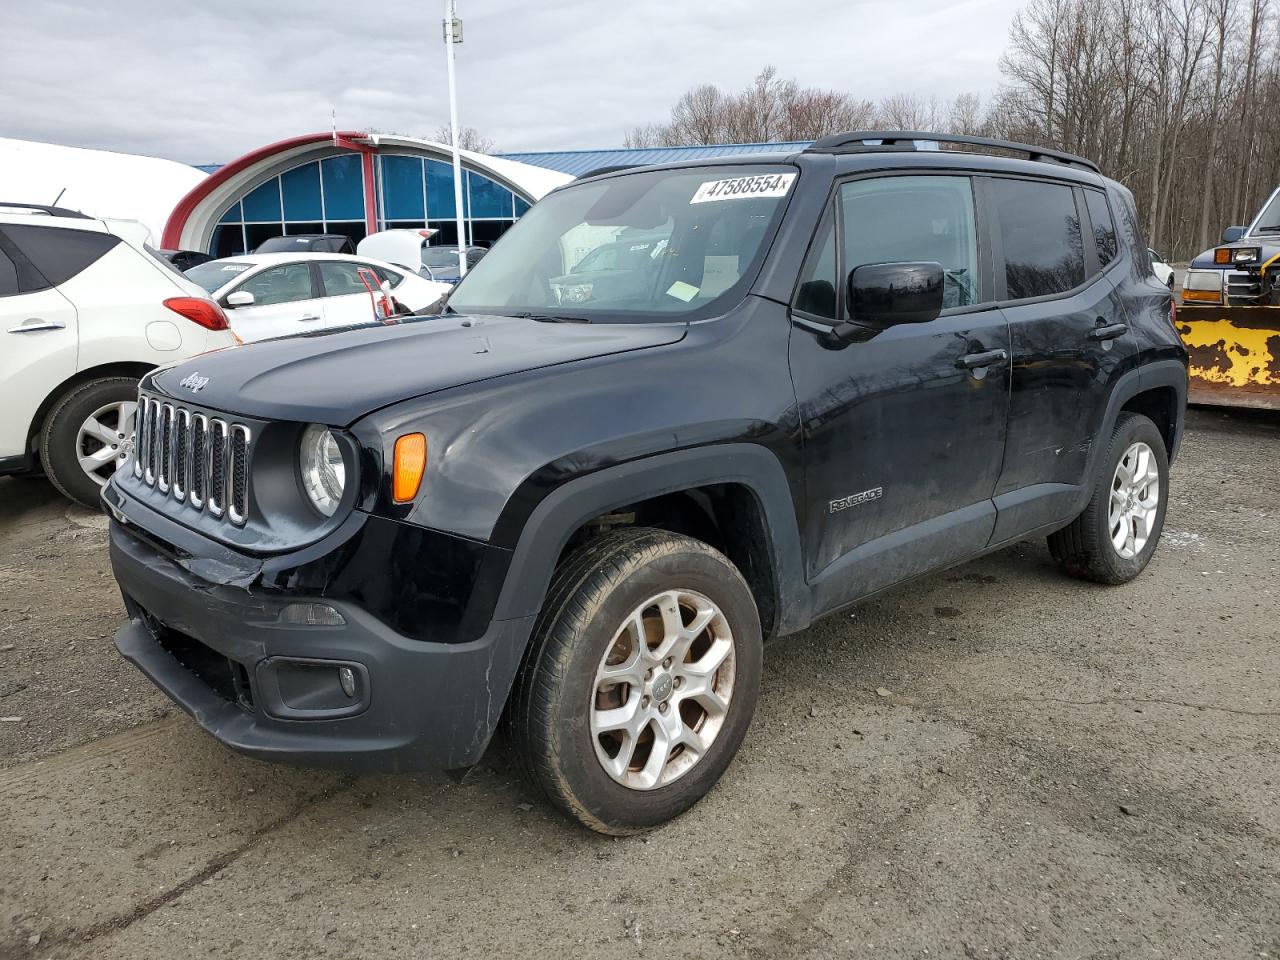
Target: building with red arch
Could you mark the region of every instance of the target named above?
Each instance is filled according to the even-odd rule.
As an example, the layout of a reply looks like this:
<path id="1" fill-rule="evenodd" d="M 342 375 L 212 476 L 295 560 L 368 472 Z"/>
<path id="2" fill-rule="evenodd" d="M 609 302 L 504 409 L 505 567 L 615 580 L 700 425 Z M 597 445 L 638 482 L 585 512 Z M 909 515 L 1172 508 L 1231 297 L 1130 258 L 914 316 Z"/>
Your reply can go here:
<path id="1" fill-rule="evenodd" d="M 165 226 L 161 243 L 164 248 L 205 251 L 220 257 L 251 251 L 270 236 L 338 232 L 357 241 L 373 231 L 391 228 L 437 228 L 440 243 L 456 243 L 457 235 L 451 148 L 445 144 L 403 136 L 341 131 L 298 136 L 259 148 L 215 170 L 177 203 Z M 485 245 L 497 239 L 533 203 L 554 188 L 574 178 L 566 173 L 509 159 L 462 150 L 464 226 L 467 242 Z"/>

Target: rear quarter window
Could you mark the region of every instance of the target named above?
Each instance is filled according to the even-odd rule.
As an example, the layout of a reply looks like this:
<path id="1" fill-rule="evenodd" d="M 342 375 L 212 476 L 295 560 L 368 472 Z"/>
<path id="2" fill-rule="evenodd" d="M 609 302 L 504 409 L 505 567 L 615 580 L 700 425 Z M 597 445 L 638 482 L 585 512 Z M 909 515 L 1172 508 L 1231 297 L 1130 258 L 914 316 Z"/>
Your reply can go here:
<path id="1" fill-rule="evenodd" d="M 1114 189 L 1112 195 L 1116 199 L 1115 208 L 1118 215 L 1119 239 L 1129 253 L 1130 273 L 1133 279 L 1138 280 L 1149 278 L 1152 274 L 1150 259 L 1146 253 L 1148 246 L 1138 221 L 1138 217 L 1132 194 L 1124 188 Z"/>
<path id="2" fill-rule="evenodd" d="M 5 235 L 31 263 L 49 285 L 61 285 L 86 269 L 122 241 L 112 234 L 61 228 L 46 228 L 23 225 L 9 225 L 4 228 Z"/>
<path id="3" fill-rule="evenodd" d="M 1104 268 L 1114 260 L 1118 253 L 1118 243 L 1115 226 L 1105 194 L 1098 190 L 1085 189 L 1084 194 L 1100 265 Z"/>
<path id="4" fill-rule="evenodd" d="M 4 251 L 0 249 L 0 297 L 15 295 L 19 292 L 17 268 L 10 257 Z"/>
<path id="5" fill-rule="evenodd" d="M 1006 299 L 1015 300 L 1058 294 L 1070 290 L 1084 282 L 1086 273 L 1080 222 L 1072 189 L 1064 185 L 1036 181 L 993 178 L 991 188 L 995 203 L 995 220 L 1000 231 L 1005 264 Z"/>

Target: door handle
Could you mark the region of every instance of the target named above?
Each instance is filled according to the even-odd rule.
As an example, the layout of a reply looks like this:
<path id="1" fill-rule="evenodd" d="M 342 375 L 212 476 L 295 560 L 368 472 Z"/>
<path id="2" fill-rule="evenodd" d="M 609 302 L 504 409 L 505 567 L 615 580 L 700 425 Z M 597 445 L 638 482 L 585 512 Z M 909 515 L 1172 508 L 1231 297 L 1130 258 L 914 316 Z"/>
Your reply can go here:
<path id="1" fill-rule="evenodd" d="M 321 319 L 320 315 L 316 314 L 305 314 L 298 318 L 299 322 L 308 321 L 316 321 Z"/>
<path id="2" fill-rule="evenodd" d="M 1126 323 L 1120 322 L 1109 324 L 1104 324 L 1099 317 L 1099 324 L 1089 332 L 1088 337 L 1093 340 L 1098 341 L 1103 341 L 1117 338 L 1128 332 L 1128 327 Z"/>
<path id="3" fill-rule="evenodd" d="M 36 318 L 30 318 L 22 324 L 9 328 L 7 332 L 12 333 L 26 333 L 61 329 L 65 329 L 66 325 L 65 322 L 57 320 L 47 321 Z"/>
<path id="4" fill-rule="evenodd" d="M 957 362 L 957 366 L 970 370 L 989 366 L 993 364 L 1006 361 L 1009 355 L 1006 349 L 994 349 L 965 355 Z"/>

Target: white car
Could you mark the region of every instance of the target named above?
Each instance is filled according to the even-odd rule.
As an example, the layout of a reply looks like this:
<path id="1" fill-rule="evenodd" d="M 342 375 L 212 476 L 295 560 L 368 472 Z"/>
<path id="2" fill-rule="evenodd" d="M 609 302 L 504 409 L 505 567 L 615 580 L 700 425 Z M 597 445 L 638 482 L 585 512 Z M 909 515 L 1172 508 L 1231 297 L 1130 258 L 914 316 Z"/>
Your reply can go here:
<path id="1" fill-rule="evenodd" d="M 343 254 L 303 253 L 249 254 L 211 261 L 187 269 L 186 276 L 201 286 L 226 311 L 233 329 L 245 342 L 375 322 L 375 299 L 358 272 L 362 268 L 372 271 L 386 285 L 391 296 L 411 313 L 432 305 L 451 289 L 448 284 L 429 281 L 380 261 Z"/>
<path id="2" fill-rule="evenodd" d="M 1157 278 L 1172 290 L 1174 282 L 1174 269 L 1158 252 L 1148 247 L 1148 252 L 1150 256 L 1152 269 Z"/>
<path id="3" fill-rule="evenodd" d="M 0 475 L 43 471 L 63 494 L 95 508 L 103 485 L 132 449 L 138 380 L 147 370 L 237 342 L 223 312 L 201 289 L 147 249 L 137 231 L 60 208 L 0 203 Z"/>

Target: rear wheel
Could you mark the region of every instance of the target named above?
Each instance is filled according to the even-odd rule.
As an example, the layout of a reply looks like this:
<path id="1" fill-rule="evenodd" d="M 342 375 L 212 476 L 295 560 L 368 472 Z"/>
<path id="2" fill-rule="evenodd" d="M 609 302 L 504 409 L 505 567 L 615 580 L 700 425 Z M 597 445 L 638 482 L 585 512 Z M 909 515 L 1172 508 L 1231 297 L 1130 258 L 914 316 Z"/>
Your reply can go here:
<path id="1" fill-rule="evenodd" d="M 109 377 L 89 381 L 74 387 L 53 406 L 41 435 L 40 450 L 43 469 L 54 486 L 66 496 L 90 507 L 99 508 L 101 489 L 132 451 L 136 410 L 137 379 L 122 377 Z"/>
<path id="2" fill-rule="evenodd" d="M 736 567 L 719 552 L 698 541 L 659 530 L 635 529 L 607 534 L 573 553 L 558 571 L 535 630 L 530 653 L 514 692 L 509 717 L 515 744 L 530 775 L 554 804 L 589 828 L 607 834 L 628 834 L 663 823 L 690 808 L 718 781 L 738 749 L 753 714 L 761 672 L 762 642 L 755 601 Z"/>
<path id="3" fill-rule="evenodd" d="M 1133 579 L 1145 568 L 1156 548 L 1162 530 L 1168 497 L 1168 459 L 1162 435 L 1150 419 L 1134 413 L 1121 413 L 1104 456 L 1089 506 L 1071 525 L 1051 535 L 1048 541 L 1052 555 L 1068 573 L 1105 584 L 1120 584 Z"/>

